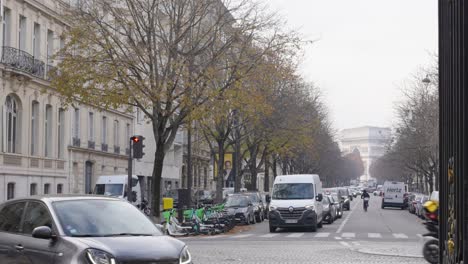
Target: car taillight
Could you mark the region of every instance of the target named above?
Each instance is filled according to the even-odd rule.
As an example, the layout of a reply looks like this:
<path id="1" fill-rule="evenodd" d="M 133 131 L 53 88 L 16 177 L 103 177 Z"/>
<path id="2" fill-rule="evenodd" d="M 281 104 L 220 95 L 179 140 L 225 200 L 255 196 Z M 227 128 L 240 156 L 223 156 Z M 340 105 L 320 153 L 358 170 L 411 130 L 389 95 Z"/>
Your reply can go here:
<path id="1" fill-rule="evenodd" d="M 437 220 L 437 214 L 435 213 L 428 213 L 426 214 L 427 218 L 428 218 L 432 220 Z"/>

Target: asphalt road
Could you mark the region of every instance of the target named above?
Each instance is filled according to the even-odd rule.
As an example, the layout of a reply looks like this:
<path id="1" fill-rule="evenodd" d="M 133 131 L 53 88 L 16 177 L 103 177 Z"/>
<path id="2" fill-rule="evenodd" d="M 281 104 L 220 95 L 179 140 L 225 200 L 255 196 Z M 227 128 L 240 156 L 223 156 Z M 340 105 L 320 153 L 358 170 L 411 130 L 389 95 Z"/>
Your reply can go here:
<path id="1" fill-rule="evenodd" d="M 380 263 L 425 263 L 421 255 L 423 240 L 420 235 L 426 232 L 422 221 L 406 210 L 396 209 L 380 209 L 381 198 L 372 196 L 367 213 L 363 211 L 361 198 L 355 199 L 351 205 L 351 211 L 345 211 L 343 218 L 335 221 L 332 225 L 325 225 L 316 232 L 310 232 L 300 229 L 279 230 L 275 233 L 269 233 L 267 221 L 253 225 L 241 227 L 231 234 L 180 238 L 189 245 L 195 263 Z"/>

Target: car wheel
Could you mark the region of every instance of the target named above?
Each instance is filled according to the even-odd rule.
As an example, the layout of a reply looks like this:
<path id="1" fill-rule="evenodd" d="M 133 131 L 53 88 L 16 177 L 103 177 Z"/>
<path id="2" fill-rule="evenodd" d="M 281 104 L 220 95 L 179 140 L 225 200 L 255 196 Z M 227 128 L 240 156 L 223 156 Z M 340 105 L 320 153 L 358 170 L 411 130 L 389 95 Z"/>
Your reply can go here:
<path id="1" fill-rule="evenodd" d="M 323 219 L 321 222 L 317 224 L 318 229 L 319 228 L 322 228 L 323 226 Z"/>
<path id="2" fill-rule="evenodd" d="M 312 232 L 316 232 L 317 230 L 317 224 L 316 223 L 308 229 Z"/>
<path id="3" fill-rule="evenodd" d="M 257 223 L 259 223 L 263 220 L 261 220 L 261 216 L 259 212 L 258 216 L 255 216 L 255 219 Z"/>
<path id="4" fill-rule="evenodd" d="M 274 233 L 276 231 L 276 227 L 270 225 L 269 228 L 270 233 Z"/>

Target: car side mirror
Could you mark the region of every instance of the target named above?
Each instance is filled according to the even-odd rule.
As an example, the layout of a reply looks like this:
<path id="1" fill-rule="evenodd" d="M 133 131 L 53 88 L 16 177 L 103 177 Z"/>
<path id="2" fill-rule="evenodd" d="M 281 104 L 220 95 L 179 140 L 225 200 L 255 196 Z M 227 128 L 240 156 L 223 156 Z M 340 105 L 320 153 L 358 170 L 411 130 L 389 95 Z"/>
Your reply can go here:
<path id="1" fill-rule="evenodd" d="M 271 196 L 270 195 L 266 195 L 266 199 L 265 197 L 267 203 L 269 203 L 271 200 Z"/>
<path id="2" fill-rule="evenodd" d="M 322 194 L 318 194 L 316 198 L 317 202 L 318 200 L 319 202 L 323 200 L 323 195 Z"/>
<path id="3" fill-rule="evenodd" d="M 56 237 L 53 233 L 50 227 L 46 226 L 41 226 L 33 229 L 32 233 L 32 237 L 40 239 L 51 239 Z"/>

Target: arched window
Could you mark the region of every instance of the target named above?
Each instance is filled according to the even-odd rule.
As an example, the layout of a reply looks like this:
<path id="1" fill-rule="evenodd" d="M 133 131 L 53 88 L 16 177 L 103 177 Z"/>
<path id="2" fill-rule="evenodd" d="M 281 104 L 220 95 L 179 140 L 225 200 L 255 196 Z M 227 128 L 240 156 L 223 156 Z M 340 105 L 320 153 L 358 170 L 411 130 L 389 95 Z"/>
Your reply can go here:
<path id="1" fill-rule="evenodd" d="M 20 107 L 19 103 L 15 97 L 10 95 L 6 97 L 5 105 L 6 113 L 6 141 L 7 145 L 5 150 L 10 153 L 19 153 L 19 147 L 20 125 L 20 112 L 19 114 Z"/>

